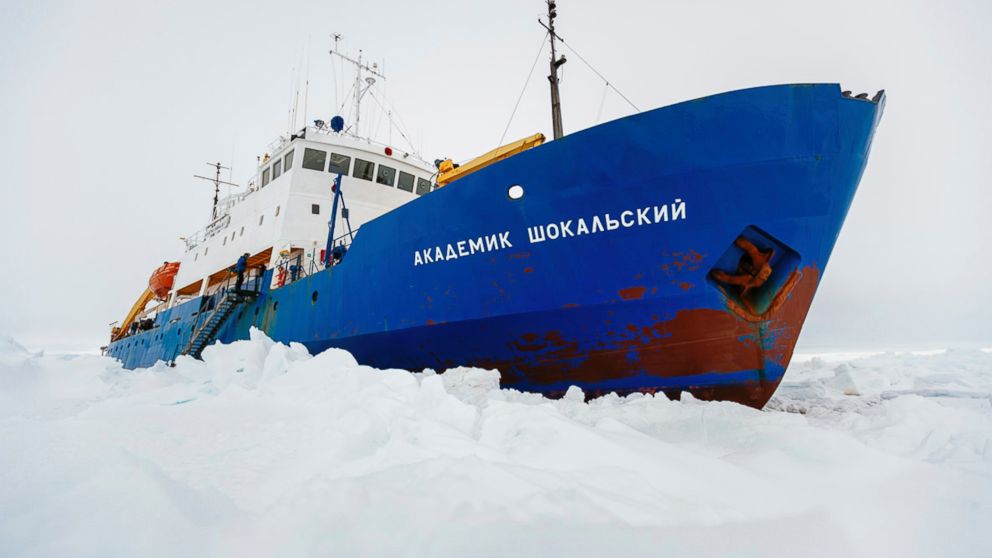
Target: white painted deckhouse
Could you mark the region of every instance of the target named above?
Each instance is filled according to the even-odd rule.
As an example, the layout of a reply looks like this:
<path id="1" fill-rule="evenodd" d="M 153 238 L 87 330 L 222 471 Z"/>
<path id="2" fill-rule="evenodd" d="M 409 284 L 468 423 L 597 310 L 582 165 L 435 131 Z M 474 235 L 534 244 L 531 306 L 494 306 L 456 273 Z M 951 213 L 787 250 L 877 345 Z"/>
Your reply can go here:
<path id="1" fill-rule="evenodd" d="M 351 230 L 357 231 L 363 224 L 432 190 L 435 169 L 415 155 L 364 139 L 333 131 L 318 121 L 299 132 L 276 140 L 270 153 L 261 158 L 255 177 L 249 181 L 246 191 L 229 195 L 218 202 L 214 217 L 206 227 L 185 239 L 186 250 L 168 298 L 168 307 L 173 306 L 185 299 L 213 292 L 228 278 L 228 270 L 242 254 L 248 253 L 250 266 L 264 265 L 269 270 L 289 261 L 300 262 L 305 270 L 321 267 L 326 246 L 335 178 L 340 172 Z M 344 206 L 338 205 L 336 237 L 345 233 Z"/>

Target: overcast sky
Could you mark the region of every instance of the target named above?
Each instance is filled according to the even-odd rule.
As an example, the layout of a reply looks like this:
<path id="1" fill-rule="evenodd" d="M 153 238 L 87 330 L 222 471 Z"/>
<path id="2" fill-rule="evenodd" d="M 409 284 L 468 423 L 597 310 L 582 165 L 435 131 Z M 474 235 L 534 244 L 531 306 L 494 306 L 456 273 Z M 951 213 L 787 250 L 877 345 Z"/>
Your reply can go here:
<path id="1" fill-rule="evenodd" d="M 0 168 L 2 172 L 0 330 L 34 347 L 98 346 L 107 342 L 108 323 L 122 318 L 156 266 L 182 256 L 181 237 L 201 227 L 209 213 L 212 187 L 190 176 L 208 172 L 205 161 L 233 162 L 233 180 L 244 182 L 266 145 L 285 130 L 295 84 L 309 77 L 308 116 L 328 119 L 341 99 L 342 74 L 327 54 L 333 31 L 344 35 L 342 49 L 384 62 L 387 96 L 424 157 L 468 158 L 497 146 L 541 43 L 542 0 L 404 2 L 96 1 L 5 2 L 0 23 Z M 728 90 L 786 82 L 838 82 L 857 93 L 887 89 L 888 103 L 859 192 L 811 310 L 799 349 L 941 347 L 952 345 L 992 345 L 992 179 L 992 40 L 986 28 L 992 19 L 992 1 L 959 1 L 595 1 L 559 0 L 560 34 L 642 110 Z M 568 56 L 562 87 L 564 128 L 569 133 L 634 111 L 574 56 Z M 507 135 L 507 140 L 541 131 L 550 136 L 546 59 L 542 58 Z M 389 139 L 389 125 L 378 123 L 379 138 Z M 406 147 L 394 130 L 391 143 Z"/>

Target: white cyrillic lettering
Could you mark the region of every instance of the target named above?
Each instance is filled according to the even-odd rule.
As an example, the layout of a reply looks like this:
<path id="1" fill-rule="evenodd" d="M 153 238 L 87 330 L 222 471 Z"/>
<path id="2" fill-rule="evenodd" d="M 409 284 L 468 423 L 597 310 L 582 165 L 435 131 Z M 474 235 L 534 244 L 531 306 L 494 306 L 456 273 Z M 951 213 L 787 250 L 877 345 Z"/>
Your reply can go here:
<path id="1" fill-rule="evenodd" d="M 434 256 L 435 261 L 445 261 L 445 259 L 444 254 L 440 246 L 435 247 L 435 258 Z"/>
<path id="2" fill-rule="evenodd" d="M 685 219 L 686 217 L 686 206 L 682 199 L 677 198 L 673 204 L 671 204 L 672 210 L 672 220 Z"/>
<path id="3" fill-rule="evenodd" d="M 557 239 L 560 235 L 560 231 L 557 223 L 552 223 L 547 225 L 546 226 L 547 239 L 552 240 Z"/>
<path id="4" fill-rule="evenodd" d="M 599 216 L 594 216 L 593 219 L 592 233 L 601 232 L 605 230 Z M 597 230 L 598 227 L 598 232 Z"/>
<path id="5" fill-rule="evenodd" d="M 508 238 L 509 234 L 509 231 L 504 231 L 506 232 L 499 233 L 499 237 L 500 243 L 502 248 L 511 248 L 512 246 Z"/>
<path id="6" fill-rule="evenodd" d="M 637 224 L 642 225 L 651 224 L 651 221 L 649 217 L 649 213 L 650 207 L 645 208 L 637 210 Z"/>
<path id="7" fill-rule="evenodd" d="M 484 252 L 484 241 L 483 237 L 478 237 L 480 238 L 470 240 L 469 242 L 470 252 L 473 254 L 477 252 Z"/>
<path id="8" fill-rule="evenodd" d="M 631 210 L 626 210 L 621 213 L 620 220 L 624 227 L 630 227 L 634 225 L 634 221 L 633 218 L 634 214 Z M 627 218 L 630 218 L 629 223 Z"/>
<path id="9" fill-rule="evenodd" d="M 579 235 L 585 234 L 589 234 L 589 230 L 584 218 L 579 218 L 577 224 L 577 229 L 576 234 Z"/>
<path id="10" fill-rule="evenodd" d="M 458 251 L 458 255 L 461 257 L 468 256 L 469 254 L 466 247 L 466 241 L 463 240 L 456 243 Z"/>
<path id="11" fill-rule="evenodd" d="M 575 236 L 571 229 L 572 220 L 567 220 L 569 221 L 564 221 L 560 223 L 561 233 L 562 238 L 573 236 Z"/>
<path id="12" fill-rule="evenodd" d="M 617 220 L 612 220 L 609 213 L 605 214 L 605 219 L 607 230 L 617 230 L 620 226 L 620 222 Z"/>
<path id="13" fill-rule="evenodd" d="M 493 234 L 486 238 L 486 245 L 487 251 L 493 251 L 499 249 L 497 235 Z"/>
<path id="14" fill-rule="evenodd" d="M 419 251 L 415 251 L 414 264 L 414 266 L 422 265 L 423 263 L 420 252 Z"/>
<path id="15" fill-rule="evenodd" d="M 668 205 L 663 205 L 661 206 L 654 206 L 654 222 L 658 223 L 662 221 L 668 222 Z"/>
<path id="16" fill-rule="evenodd" d="M 447 244 L 447 251 L 446 260 L 458 259 L 458 255 L 456 252 L 454 248 L 451 244 Z"/>
<path id="17" fill-rule="evenodd" d="M 428 249 L 424 249 L 422 252 L 423 254 L 423 258 L 425 263 L 431 263 L 435 262 L 431 255 L 431 251 L 428 247 Z"/>
<path id="18" fill-rule="evenodd" d="M 543 226 L 535 226 L 533 227 L 528 227 L 528 234 L 529 242 L 532 243 L 542 242 L 546 240 L 544 231 Z"/>

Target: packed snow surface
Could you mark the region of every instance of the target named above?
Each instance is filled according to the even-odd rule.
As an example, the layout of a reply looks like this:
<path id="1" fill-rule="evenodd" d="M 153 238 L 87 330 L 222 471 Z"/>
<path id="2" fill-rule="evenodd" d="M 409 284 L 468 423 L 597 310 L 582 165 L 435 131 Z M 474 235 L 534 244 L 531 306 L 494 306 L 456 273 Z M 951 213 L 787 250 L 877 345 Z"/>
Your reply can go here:
<path id="1" fill-rule="evenodd" d="M 302 346 L 277 344 L 254 331 L 252 340 L 207 348 L 203 362 L 182 358 L 176 365 L 128 372 L 106 357 L 36 354 L 0 337 L 0 556 L 989 556 L 992 548 L 992 353 L 953 350 L 932 355 L 884 354 L 865 358 L 815 359 L 794 363 L 775 398 L 763 412 L 735 404 L 648 396 L 604 397 L 587 403 L 574 387 L 561 401 L 498 388 L 498 372 L 463 368 L 442 374 L 370 369 L 338 349 L 311 357 Z"/>

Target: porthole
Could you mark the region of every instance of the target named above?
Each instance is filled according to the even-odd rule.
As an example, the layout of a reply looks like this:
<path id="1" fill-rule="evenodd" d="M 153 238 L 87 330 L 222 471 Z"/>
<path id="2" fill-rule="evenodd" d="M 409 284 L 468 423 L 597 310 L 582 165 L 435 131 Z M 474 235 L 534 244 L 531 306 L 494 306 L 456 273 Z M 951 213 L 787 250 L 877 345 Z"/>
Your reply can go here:
<path id="1" fill-rule="evenodd" d="M 507 191 L 507 195 L 509 199 L 513 200 L 517 200 L 521 199 L 524 195 L 524 190 L 522 186 L 517 184 L 514 184 L 509 187 Z"/>
<path id="2" fill-rule="evenodd" d="M 311 299 L 312 299 L 312 304 L 316 304 L 316 303 L 318 299 L 318 291 L 314 290 L 316 291 L 313 291 Z"/>
<path id="3" fill-rule="evenodd" d="M 273 304 L 273 311 L 277 311 L 278 309 L 278 305 L 279 305 L 278 301 L 275 301 Z"/>

